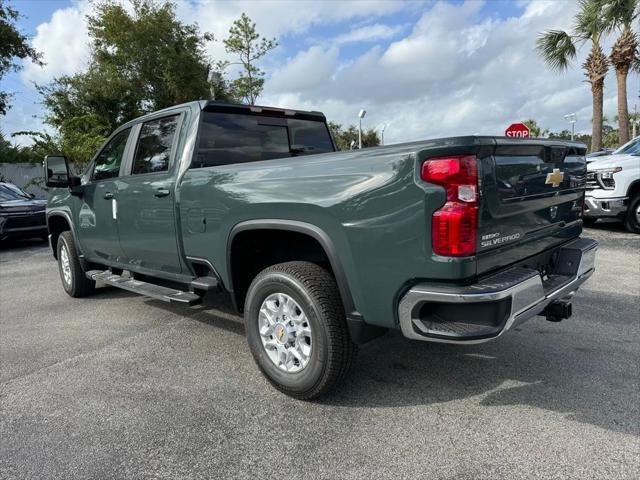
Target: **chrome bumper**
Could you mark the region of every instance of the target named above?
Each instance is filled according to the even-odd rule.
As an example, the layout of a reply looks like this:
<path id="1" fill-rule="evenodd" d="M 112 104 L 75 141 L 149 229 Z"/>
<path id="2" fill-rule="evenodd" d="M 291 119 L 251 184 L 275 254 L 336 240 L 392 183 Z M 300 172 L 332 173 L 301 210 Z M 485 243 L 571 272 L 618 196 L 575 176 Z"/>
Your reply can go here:
<path id="1" fill-rule="evenodd" d="M 627 211 L 627 197 L 604 199 L 589 196 L 585 196 L 585 211 L 584 213 L 585 217 L 595 218 L 604 217 L 615 217 Z"/>
<path id="2" fill-rule="evenodd" d="M 597 242 L 591 239 L 579 238 L 559 248 L 554 263 L 554 269 L 543 279 L 538 270 L 520 267 L 509 268 L 472 285 L 460 287 L 426 284 L 419 284 L 410 289 L 401 299 L 398 309 L 399 320 L 402 333 L 407 338 L 427 341 L 464 344 L 482 343 L 500 336 L 514 325 L 541 313 L 552 301 L 572 296 L 582 283 L 586 281 L 594 271 Z M 465 318 L 443 318 L 438 312 L 449 307 L 452 312 L 466 312 Z M 490 319 L 491 325 L 474 318 L 494 311 L 495 315 Z"/>

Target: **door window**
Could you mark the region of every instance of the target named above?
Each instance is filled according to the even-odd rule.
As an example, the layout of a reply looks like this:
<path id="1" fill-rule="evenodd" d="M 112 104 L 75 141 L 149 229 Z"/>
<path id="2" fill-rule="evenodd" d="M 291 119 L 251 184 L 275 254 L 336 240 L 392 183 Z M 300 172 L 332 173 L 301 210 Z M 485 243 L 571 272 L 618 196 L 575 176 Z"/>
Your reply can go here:
<path id="1" fill-rule="evenodd" d="M 95 160 L 94 167 L 91 179 L 94 181 L 117 177 L 119 173 L 120 167 L 122 161 L 127 140 L 131 129 L 129 128 L 115 135 L 105 146 Z"/>
<path id="2" fill-rule="evenodd" d="M 135 154 L 133 163 L 132 174 L 141 174 L 167 171 L 169 166 L 171 150 L 177 127 L 178 115 L 170 116 L 146 122 L 142 125 Z"/>

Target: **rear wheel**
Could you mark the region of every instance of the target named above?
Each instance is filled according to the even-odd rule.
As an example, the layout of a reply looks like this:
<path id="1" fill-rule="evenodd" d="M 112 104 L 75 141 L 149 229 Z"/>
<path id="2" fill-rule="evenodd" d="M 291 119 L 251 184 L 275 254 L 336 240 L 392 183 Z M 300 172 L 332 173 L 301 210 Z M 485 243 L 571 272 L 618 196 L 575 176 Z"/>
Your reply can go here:
<path id="1" fill-rule="evenodd" d="M 69 295 L 73 297 L 82 297 L 91 294 L 95 288 L 95 281 L 90 280 L 86 277 L 81 265 L 73 237 L 70 231 L 65 231 L 59 235 L 57 243 L 57 254 L 59 271 L 64 290 Z"/>
<path id="2" fill-rule="evenodd" d="M 301 399 L 316 398 L 329 390 L 346 374 L 355 356 L 356 346 L 351 341 L 347 327 L 344 310 L 335 281 L 327 271 L 317 265 L 307 262 L 287 262 L 267 268 L 256 277 L 249 288 L 245 305 L 245 323 L 249 347 L 261 371 L 276 388 L 290 396 Z"/>
<path id="3" fill-rule="evenodd" d="M 636 194 L 631 200 L 624 221 L 625 226 L 628 231 L 635 233 L 640 233 L 640 194 Z"/>

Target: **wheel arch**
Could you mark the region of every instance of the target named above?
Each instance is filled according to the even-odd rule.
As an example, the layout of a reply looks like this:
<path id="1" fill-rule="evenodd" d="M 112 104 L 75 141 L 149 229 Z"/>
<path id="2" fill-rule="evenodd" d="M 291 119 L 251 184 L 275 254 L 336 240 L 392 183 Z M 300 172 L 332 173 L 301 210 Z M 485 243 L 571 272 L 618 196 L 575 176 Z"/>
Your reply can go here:
<path id="1" fill-rule="evenodd" d="M 632 181 L 628 188 L 627 189 L 627 195 L 630 201 L 634 195 L 640 193 L 640 179 L 635 179 L 637 180 Z"/>
<path id="2" fill-rule="evenodd" d="M 324 230 L 312 224 L 294 220 L 269 219 L 267 220 L 250 220 L 238 223 L 231 230 L 228 237 L 227 250 L 228 286 L 234 302 L 239 307 L 241 303 L 236 296 L 233 273 L 233 259 L 232 254 L 234 241 L 240 233 L 249 231 L 272 230 L 287 231 L 305 235 L 316 241 L 324 251 L 333 272 L 347 316 L 359 315 L 356 310 L 348 281 L 334 243 Z"/>
<path id="3" fill-rule="evenodd" d="M 68 213 L 63 211 L 54 211 L 47 214 L 47 226 L 50 237 L 50 245 L 52 249 L 53 255 L 57 260 L 57 243 L 60 234 L 65 231 L 71 231 L 77 248 L 79 249 L 76 234 L 70 217 Z"/>

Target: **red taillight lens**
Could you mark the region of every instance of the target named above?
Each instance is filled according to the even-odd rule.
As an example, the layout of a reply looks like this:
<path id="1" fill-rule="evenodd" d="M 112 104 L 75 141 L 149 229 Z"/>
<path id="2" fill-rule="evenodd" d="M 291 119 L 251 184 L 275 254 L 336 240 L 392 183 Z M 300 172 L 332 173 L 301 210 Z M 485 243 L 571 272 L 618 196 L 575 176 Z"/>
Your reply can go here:
<path id="1" fill-rule="evenodd" d="M 421 171 L 421 178 L 426 181 L 440 185 L 445 188 L 447 200 L 443 207 L 434 212 L 432 219 L 432 248 L 437 255 L 448 256 L 466 256 L 473 255 L 476 251 L 476 244 L 478 225 L 478 202 L 477 195 L 478 183 L 477 164 L 475 156 L 465 155 L 452 157 L 432 158 L 423 163 Z"/>

